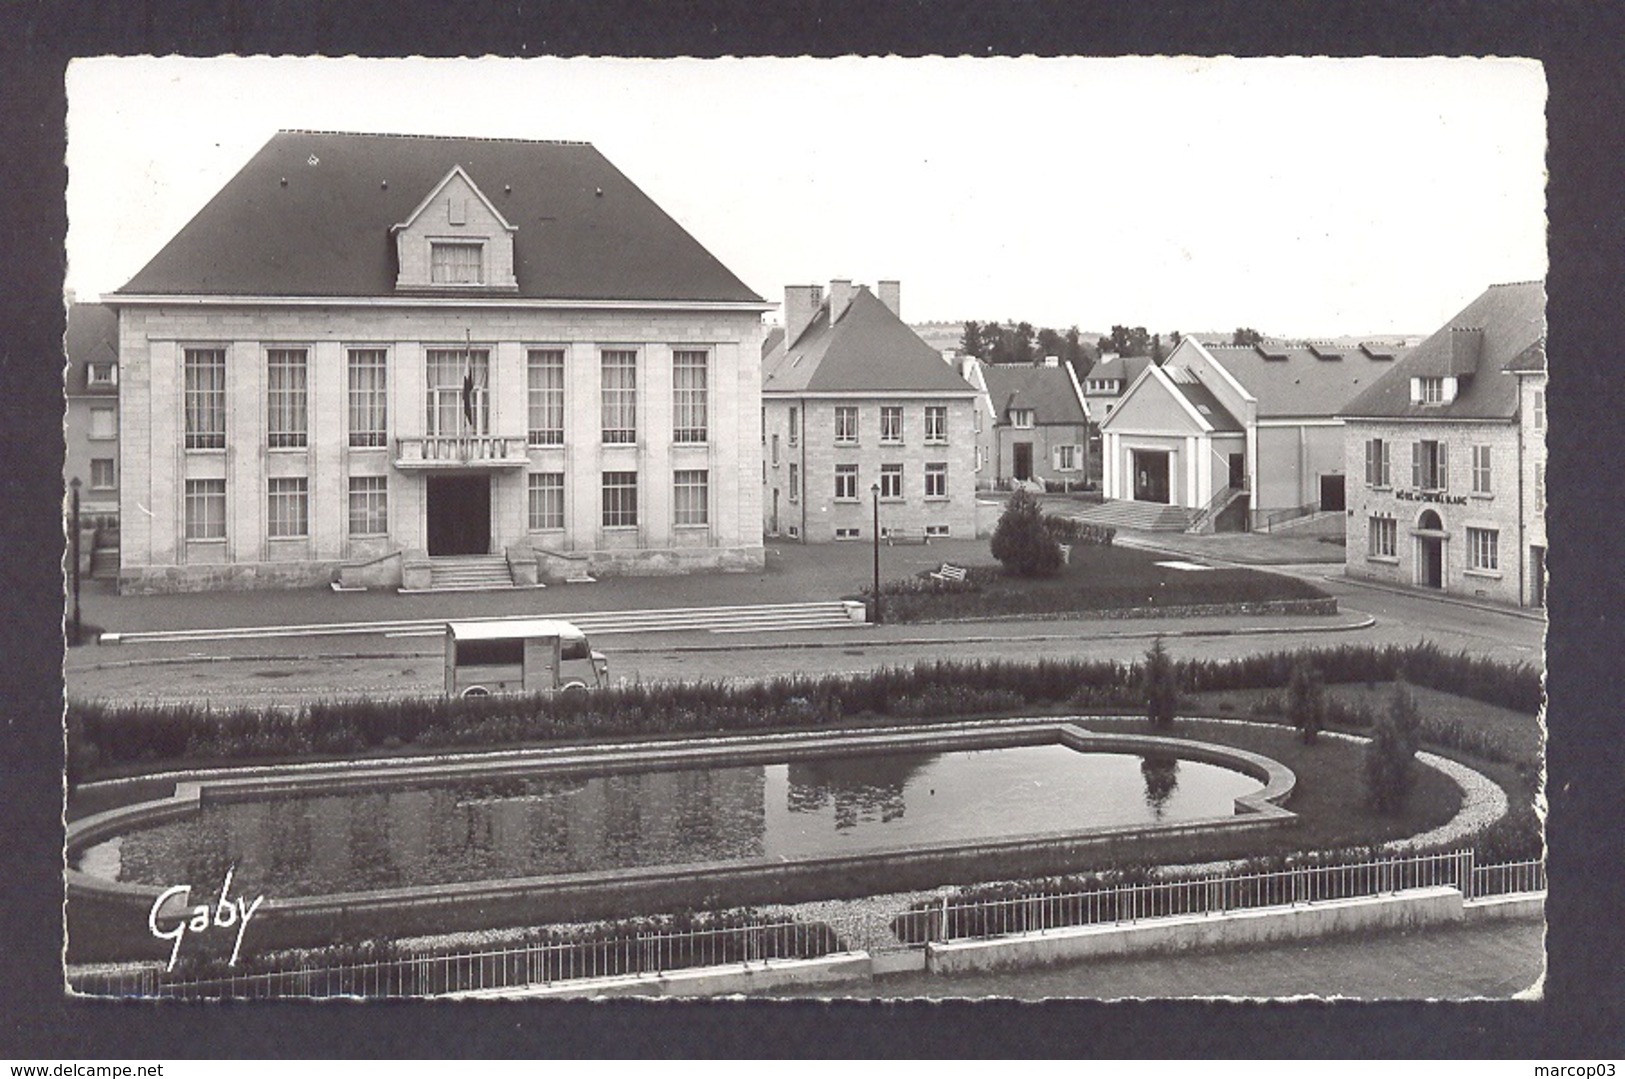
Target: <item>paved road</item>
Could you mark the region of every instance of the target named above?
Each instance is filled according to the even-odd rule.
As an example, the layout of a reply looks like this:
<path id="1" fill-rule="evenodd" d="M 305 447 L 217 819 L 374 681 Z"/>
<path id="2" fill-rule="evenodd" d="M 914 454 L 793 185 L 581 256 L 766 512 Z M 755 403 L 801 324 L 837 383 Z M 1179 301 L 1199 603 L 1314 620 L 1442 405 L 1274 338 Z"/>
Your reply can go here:
<path id="1" fill-rule="evenodd" d="M 849 672 L 921 660 L 986 658 L 991 653 L 1028 658 L 1137 659 L 1155 632 L 1170 632 L 1169 647 L 1175 656 L 1227 659 L 1290 647 L 1334 647 L 1344 643 L 1407 644 L 1422 641 L 1507 661 L 1539 663 L 1542 653 L 1543 624 L 1513 615 L 1462 607 L 1422 597 L 1398 596 L 1346 584 L 1321 582 L 1339 596 L 1342 615 L 1322 620 L 1297 617 L 1013 622 L 877 627 L 759 635 L 748 640 L 709 634 L 650 634 L 604 637 L 595 643 L 610 655 L 614 677 L 631 680 L 712 679 Z M 209 700 L 219 703 L 273 699 L 296 691 L 300 696 L 405 695 L 437 692 L 443 678 L 436 638 L 377 636 L 89 647 L 71 650 L 66 663 L 67 686 L 75 696 Z M 1376 622 L 1367 628 L 1349 629 L 1370 617 Z"/>
<path id="2" fill-rule="evenodd" d="M 949 978 L 921 973 L 887 976 L 872 984 L 831 987 L 819 995 L 857 999 L 1000 997 L 1028 1000 L 1056 998 L 1127 999 L 1217 997 L 1276 998 L 1300 996 L 1337 997 L 1368 1000 L 1507 998 L 1530 989 L 1541 979 L 1545 965 L 1543 922 L 1518 921 L 1299 942 L 1270 947 L 1098 961 L 1037 970 Z M 778 991 L 774 997 L 806 996 L 804 992 Z"/>

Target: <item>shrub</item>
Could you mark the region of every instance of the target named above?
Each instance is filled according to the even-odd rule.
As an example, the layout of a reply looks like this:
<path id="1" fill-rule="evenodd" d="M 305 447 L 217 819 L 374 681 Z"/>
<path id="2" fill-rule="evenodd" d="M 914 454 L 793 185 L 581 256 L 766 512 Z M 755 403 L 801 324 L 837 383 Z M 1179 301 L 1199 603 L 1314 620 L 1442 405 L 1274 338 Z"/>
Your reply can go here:
<path id="1" fill-rule="evenodd" d="M 1042 512 L 1036 498 L 1024 491 L 1016 491 L 1007 502 L 991 541 L 991 554 L 1005 567 L 1006 571 L 1018 576 L 1046 576 L 1055 574 L 1063 563 L 1058 543 L 1045 528 Z"/>
<path id="2" fill-rule="evenodd" d="M 1115 538 L 1115 528 L 1046 513 L 1043 517 L 1044 529 L 1056 542 L 1074 546 L 1091 545 L 1110 546 Z"/>
<path id="3" fill-rule="evenodd" d="M 1388 709 L 1377 719 L 1364 761 L 1365 780 L 1369 798 L 1374 808 L 1385 814 L 1396 813 L 1402 808 L 1414 783 L 1415 756 L 1418 746 L 1419 722 L 1413 697 L 1402 676 L 1396 681 Z"/>
<path id="4" fill-rule="evenodd" d="M 1171 725 L 1179 706 L 1179 682 L 1177 670 L 1159 635 L 1146 655 L 1145 662 L 1140 672 L 1140 686 L 1148 721 L 1155 726 L 1164 727 Z"/>
<path id="5" fill-rule="evenodd" d="M 1305 744 L 1314 744 L 1319 731 L 1326 725 L 1327 703 L 1325 686 L 1319 672 L 1308 658 L 1300 656 L 1293 666 L 1287 689 L 1286 713 L 1293 726 L 1298 729 Z"/>

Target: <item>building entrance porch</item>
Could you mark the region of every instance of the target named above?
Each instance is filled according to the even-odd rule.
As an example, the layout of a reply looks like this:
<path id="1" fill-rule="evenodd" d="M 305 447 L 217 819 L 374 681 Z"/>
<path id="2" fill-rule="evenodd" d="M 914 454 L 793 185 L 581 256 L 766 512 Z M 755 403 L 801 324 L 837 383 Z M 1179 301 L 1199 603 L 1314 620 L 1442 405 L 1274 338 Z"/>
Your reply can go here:
<path id="1" fill-rule="evenodd" d="M 1170 504 L 1169 451 L 1133 450 L 1132 454 L 1134 483 L 1133 496 L 1134 501 Z"/>

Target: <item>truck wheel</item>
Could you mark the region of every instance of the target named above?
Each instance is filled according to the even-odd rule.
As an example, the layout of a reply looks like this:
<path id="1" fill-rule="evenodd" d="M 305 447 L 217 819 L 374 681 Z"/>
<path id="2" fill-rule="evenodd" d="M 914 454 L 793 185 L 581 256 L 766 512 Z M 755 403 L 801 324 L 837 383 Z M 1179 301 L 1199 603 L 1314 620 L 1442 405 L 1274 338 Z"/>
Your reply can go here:
<path id="1" fill-rule="evenodd" d="M 586 684 L 580 681 L 572 681 L 564 684 L 560 688 L 560 692 L 568 694 L 579 693 L 584 694 L 587 690 Z"/>
<path id="2" fill-rule="evenodd" d="M 490 691 L 484 686 L 475 685 L 468 687 L 459 695 L 464 698 L 469 698 L 486 697 L 490 696 Z"/>

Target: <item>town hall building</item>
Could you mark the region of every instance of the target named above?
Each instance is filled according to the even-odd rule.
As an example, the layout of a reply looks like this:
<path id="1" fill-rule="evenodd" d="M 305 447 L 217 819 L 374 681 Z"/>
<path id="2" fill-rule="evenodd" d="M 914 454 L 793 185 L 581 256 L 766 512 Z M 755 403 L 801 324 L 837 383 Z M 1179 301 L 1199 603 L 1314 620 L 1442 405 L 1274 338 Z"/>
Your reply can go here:
<path id="1" fill-rule="evenodd" d="M 102 299 L 119 311 L 121 588 L 154 590 L 343 584 L 426 587 L 472 565 L 515 584 L 554 576 L 758 568 L 762 563 L 758 438 L 763 301 L 589 144 L 287 131 L 273 138 L 126 286 Z"/>

